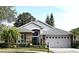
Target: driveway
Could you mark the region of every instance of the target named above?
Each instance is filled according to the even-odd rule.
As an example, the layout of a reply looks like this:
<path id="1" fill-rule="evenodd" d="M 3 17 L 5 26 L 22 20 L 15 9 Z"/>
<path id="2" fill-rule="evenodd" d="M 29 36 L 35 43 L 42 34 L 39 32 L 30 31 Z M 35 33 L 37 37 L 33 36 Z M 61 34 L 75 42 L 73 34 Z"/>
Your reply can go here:
<path id="1" fill-rule="evenodd" d="M 57 53 L 79 53 L 79 49 L 69 48 L 49 48 L 52 52 Z"/>

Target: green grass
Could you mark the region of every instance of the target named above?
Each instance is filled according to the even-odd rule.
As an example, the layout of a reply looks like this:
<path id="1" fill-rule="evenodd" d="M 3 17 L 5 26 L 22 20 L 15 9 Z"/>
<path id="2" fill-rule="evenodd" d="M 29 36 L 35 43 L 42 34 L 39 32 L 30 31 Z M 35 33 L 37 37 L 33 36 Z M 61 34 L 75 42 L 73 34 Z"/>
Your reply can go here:
<path id="1" fill-rule="evenodd" d="M 48 52 L 48 49 L 46 48 L 0 48 L 0 52 L 10 52 L 23 53 L 28 53 L 28 51 L 32 51 L 29 53 L 32 53 L 34 51 L 44 52 Z M 50 50 L 50 52 L 51 52 L 51 51 Z"/>

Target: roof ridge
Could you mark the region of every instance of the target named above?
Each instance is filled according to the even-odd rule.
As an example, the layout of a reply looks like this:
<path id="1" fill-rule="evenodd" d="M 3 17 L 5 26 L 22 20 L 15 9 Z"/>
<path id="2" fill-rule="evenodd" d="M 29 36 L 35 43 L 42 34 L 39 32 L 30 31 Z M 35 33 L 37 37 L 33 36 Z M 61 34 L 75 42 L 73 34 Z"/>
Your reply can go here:
<path id="1" fill-rule="evenodd" d="M 33 22 L 33 23 L 41 28 L 43 28 L 41 26 Z"/>
<path id="2" fill-rule="evenodd" d="M 54 27 L 50 25 L 39 20 L 35 21 L 37 22 L 38 21 L 50 27 L 50 28 L 54 28 Z"/>

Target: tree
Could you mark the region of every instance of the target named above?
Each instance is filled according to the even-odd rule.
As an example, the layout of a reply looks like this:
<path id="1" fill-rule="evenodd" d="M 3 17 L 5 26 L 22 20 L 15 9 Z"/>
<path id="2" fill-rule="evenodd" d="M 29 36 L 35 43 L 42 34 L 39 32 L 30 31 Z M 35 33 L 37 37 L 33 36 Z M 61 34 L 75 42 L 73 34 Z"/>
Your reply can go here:
<path id="1" fill-rule="evenodd" d="M 53 26 L 55 26 L 54 22 L 54 18 L 52 12 L 50 16 L 50 18 L 48 15 L 45 22 L 50 25 Z"/>
<path id="2" fill-rule="evenodd" d="M 50 19 L 50 25 L 53 26 L 54 26 L 54 18 L 52 13 L 51 12 Z"/>
<path id="3" fill-rule="evenodd" d="M 1 39 L 4 40 L 8 47 L 11 47 L 11 44 L 15 44 L 17 39 L 18 39 L 18 38 L 20 34 L 16 28 L 15 27 L 8 29 L 10 28 L 7 27 L 3 28 L 3 30 L 1 34 L 0 35 L 1 35 Z"/>
<path id="4" fill-rule="evenodd" d="M 73 35 L 74 40 L 73 41 L 73 47 L 75 47 L 75 48 L 79 47 L 79 27 L 74 29 L 73 29 L 70 31 Z"/>
<path id="5" fill-rule="evenodd" d="M 69 32 L 73 33 L 74 36 L 79 36 L 79 28 L 74 28 L 76 29 L 73 29 Z"/>
<path id="6" fill-rule="evenodd" d="M 35 21 L 36 20 L 30 13 L 26 12 L 26 13 L 19 14 L 19 16 L 17 16 L 17 19 L 14 24 L 15 27 L 19 27 L 31 21 Z"/>
<path id="7" fill-rule="evenodd" d="M 1 24 L 0 27 L 0 40 L 1 38 L 1 34 L 3 30 L 3 28 L 7 27 L 3 24 Z"/>
<path id="8" fill-rule="evenodd" d="M 15 13 L 15 8 L 12 6 L 0 6 L 0 24 L 1 22 L 1 21 L 6 20 L 9 22 L 11 22 L 15 19 L 16 11 Z"/>
<path id="9" fill-rule="evenodd" d="M 49 17 L 48 14 L 45 22 L 48 24 L 50 24 L 49 20 L 50 22 Z"/>

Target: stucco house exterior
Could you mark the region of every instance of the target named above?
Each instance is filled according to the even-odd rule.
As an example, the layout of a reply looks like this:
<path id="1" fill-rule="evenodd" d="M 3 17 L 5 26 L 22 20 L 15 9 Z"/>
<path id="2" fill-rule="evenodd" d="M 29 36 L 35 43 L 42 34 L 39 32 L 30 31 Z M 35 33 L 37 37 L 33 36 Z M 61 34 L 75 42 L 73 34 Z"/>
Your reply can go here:
<path id="1" fill-rule="evenodd" d="M 21 33 L 21 37 L 19 38 L 17 42 L 22 44 L 23 42 L 23 44 L 26 43 L 24 44 L 31 43 L 32 43 L 32 45 L 46 44 L 48 45 L 49 42 L 49 47 L 52 48 L 70 48 L 72 43 L 72 37 L 71 33 L 57 28 L 51 26 L 38 20 L 36 21 L 32 21 L 18 28 L 20 33 Z"/>

